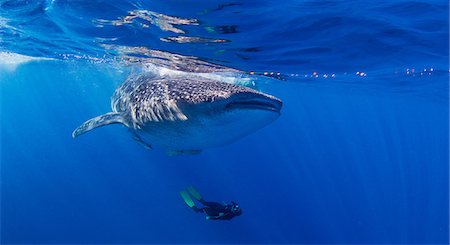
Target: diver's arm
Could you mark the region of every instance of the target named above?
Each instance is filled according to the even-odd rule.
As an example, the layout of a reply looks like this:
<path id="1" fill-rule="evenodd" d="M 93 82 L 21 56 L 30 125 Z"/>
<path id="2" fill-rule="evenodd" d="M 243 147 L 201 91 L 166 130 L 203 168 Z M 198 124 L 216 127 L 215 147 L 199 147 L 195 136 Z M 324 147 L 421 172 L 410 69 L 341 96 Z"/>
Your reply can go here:
<path id="1" fill-rule="evenodd" d="M 216 220 L 220 219 L 221 216 L 206 216 L 206 219 L 209 220 Z"/>
<path id="2" fill-rule="evenodd" d="M 224 215 L 224 213 L 219 213 L 219 215 L 215 216 L 209 216 L 209 214 L 206 218 L 206 219 L 211 220 L 216 220 L 221 219 Z"/>

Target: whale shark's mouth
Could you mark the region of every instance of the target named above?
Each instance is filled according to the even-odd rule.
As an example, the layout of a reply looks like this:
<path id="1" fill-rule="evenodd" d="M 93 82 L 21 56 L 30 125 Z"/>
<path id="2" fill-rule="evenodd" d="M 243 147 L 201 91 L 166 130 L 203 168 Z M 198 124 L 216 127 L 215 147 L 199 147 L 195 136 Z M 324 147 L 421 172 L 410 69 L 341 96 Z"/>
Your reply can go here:
<path id="1" fill-rule="evenodd" d="M 227 104 L 226 107 L 228 109 L 245 109 L 262 110 L 271 111 L 279 113 L 281 109 L 282 104 L 281 101 L 276 100 L 272 100 L 256 98 L 254 99 L 242 99 L 233 101 Z"/>

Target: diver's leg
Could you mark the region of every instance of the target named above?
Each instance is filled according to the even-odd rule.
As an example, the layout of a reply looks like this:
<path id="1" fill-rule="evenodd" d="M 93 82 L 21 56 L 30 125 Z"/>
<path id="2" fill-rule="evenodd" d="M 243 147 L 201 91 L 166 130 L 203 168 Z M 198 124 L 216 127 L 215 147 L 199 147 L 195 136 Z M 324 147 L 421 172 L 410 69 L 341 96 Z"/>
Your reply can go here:
<path id="1" fill-rule="evenodd" d="M 192 209 L 196 212 L 202 213 L 205 212 L 205 208 L 199 208 L 195 206 L 193 206 Z"/>
<path id="2" fill-rule="evenodd" d="M 223 205 L 221 203 L 217 202 L 209 202 L 202 199 L 200 200 L 199 200 L 202 204 L 208 207 L 213 208 L 222 207 Z"/>
<path id="3" fill-rule="evenodd" d="M 208 207 L 214 208 L 216 207 L 220 207 L 224 206 L 220 203 L 216 202 L 211 202 L 205 201 L 199 193 L 193 186 L 189 186 L 188 188 L 187 186 L 187 191 L 196 199 L 199 201 L 204 205 Z"/>

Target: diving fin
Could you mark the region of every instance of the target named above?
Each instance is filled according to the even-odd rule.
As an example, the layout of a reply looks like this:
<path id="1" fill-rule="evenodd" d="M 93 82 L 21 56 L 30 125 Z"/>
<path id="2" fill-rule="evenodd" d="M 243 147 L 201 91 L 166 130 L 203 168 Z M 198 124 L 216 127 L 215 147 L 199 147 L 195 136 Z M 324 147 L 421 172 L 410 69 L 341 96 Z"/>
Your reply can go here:
<path id="1" fill-rule="evenodd" d="M 185 191 L 181 191 L 180 194 L 186 204 L 191 208 L 195 207 L 195 203 L 194 202 L 187 192 Z"/>
<path id="2" fill-rule="evenodd" d="M 115 124 L 119 123 L 128 126 L 128 123 L 123 114 L 115 112 L 111 112 L 92 118 L 85 122 L 73 131 L 72 136 L 74 138 L 78 137 L 80 135 L 90 131 L 95 128 L 111 124 Z"/>
<path id="3" fill-rule="evenodd" d="M 192 186 L 188 186 L 190 187 L 187 187 L 187 190 L 194 198 L 198 200 L 202 200 L 202 198 L 198 191 Z"/>

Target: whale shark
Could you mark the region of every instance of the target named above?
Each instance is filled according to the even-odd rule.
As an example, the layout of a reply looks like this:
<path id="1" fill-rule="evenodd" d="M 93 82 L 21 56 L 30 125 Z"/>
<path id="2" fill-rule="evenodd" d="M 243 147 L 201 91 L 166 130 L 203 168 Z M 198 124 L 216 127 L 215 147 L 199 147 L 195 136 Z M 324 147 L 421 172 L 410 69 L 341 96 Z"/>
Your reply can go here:
<path id="1" fill-rule="evenodd" d="M 72 134 L 74 138 L 99 127 L 112 124 L 121 124 L 127 127 L 135 140 L 148 148 L 155 146 L 163 148 L 170 154 L 189 154 L 198 153 L 203 149 L 227 145 L 268 125 L 279 117 L 282 106 L 282 101 L 274 96 L 246 87 L 200 77 L 159 77 L 152 75 L 145 74 L 136 76 L 131 76 L 118 87 L 111 98 L 111 105 L 112 111 L 88 120 L 74 130 Z"/>

